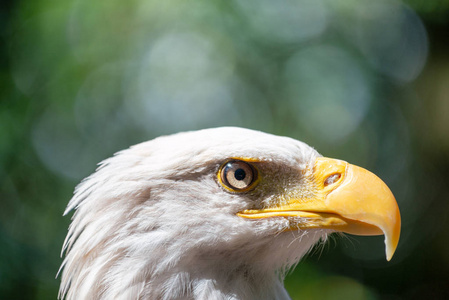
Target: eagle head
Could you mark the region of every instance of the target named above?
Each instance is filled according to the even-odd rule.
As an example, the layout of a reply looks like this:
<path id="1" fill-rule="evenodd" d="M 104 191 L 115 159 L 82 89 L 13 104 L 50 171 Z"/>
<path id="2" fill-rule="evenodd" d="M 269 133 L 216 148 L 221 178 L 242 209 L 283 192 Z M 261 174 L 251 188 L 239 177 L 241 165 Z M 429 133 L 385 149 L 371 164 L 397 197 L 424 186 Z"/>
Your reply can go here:
<path id="1" fill-rule="evenodd" d="M 343 232 L 360 235 L 385 235 L 387 260 L 391 259 L 399 240 L 400 216 L 397 204 L 390 190 L 378 177 L 366 170 L 343 161 L 321 157 L 319 153 L 304 143 L 293 139 L 241 128 L 225 127 L 182 133 L 161 137 L 131 147 L 102 162 L 96 171 L 78 185 L 65 213 L 75 210 L 63 250 L 65 258 L 61 267 L 62 279 L 59 298 L 74 299 L 289 299 L 283 285 L 283 274 L 297 263 L 317 242 L 325 240 L 330 233 Z"/>

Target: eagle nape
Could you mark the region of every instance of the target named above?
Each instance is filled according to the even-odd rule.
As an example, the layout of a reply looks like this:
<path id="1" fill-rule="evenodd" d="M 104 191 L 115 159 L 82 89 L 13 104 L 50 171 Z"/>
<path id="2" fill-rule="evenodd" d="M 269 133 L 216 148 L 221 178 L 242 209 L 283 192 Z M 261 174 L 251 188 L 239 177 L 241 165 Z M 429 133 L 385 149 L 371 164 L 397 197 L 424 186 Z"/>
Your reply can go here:
<path id="1" fill-rule="evenodd" d="M 399 210 L 393 194 L 383 181 L 371 172 L 343 161 L 323 157 L 310 146 L 293 139 L 235 127 L 223 127 L 182 133 L 161 137 L 131 147 L 102 162 L 97 170 L 77 187 L 65 213 L 75 210 L 63 250 L 65 256 L 61 269 L 61 284 L 59 297 L 67 299 L 290 299 L 283 286 L 283 277 L 286 271 L 293 266 L 318 242 L 335 231 L 359 235 L 385 235 L 387 261 L 391 259 L 398 243 L 401 223 Z"/>

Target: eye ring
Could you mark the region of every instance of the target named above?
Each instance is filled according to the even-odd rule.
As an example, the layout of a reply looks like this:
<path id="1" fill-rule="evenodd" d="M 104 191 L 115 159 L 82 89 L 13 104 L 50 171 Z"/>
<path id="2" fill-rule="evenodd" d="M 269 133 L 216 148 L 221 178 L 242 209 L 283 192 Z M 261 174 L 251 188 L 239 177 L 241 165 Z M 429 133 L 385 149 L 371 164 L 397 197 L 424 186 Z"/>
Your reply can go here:
<path id="1" fill-rule="evenodd" d="M 258 173 L 256 168 L 250 164 L 244 161 L 238 160 L 230 160 L 223 164 L 220 168 L 218 175 L 219 182 L 228 190 L 235 192 L 244 192 L 249 190 L 255 186 L 255 184 L 258 180 Z"/>

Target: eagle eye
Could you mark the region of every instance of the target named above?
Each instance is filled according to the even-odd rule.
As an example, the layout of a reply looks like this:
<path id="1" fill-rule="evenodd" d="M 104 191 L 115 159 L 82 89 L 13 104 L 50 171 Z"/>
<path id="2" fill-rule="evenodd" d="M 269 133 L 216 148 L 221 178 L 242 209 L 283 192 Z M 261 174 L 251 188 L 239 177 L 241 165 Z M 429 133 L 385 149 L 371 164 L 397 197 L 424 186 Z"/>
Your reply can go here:
<path id="1" fill-rule="evenodd" d="M 256 170 L 253 166 L 248 163 L 243 161 L 234 160 L 226 163 L 222 166 L 219 172 L 219 181 L 228 189 L 235 191 L 246 191 L 252 187 L 255 182 L 257 178 L 257 174 Z"/>

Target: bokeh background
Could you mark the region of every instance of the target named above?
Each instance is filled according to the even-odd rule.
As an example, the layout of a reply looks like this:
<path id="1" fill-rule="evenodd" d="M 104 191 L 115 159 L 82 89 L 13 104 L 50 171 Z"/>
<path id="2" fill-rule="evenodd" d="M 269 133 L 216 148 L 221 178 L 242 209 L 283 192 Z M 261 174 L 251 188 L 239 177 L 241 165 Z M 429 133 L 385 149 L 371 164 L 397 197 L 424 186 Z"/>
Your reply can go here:
<path id="1" fill-rule="evenodd" d="M 98 162 L 133 144 L 159 136 L 180 131 L 227 125 L 241 126 L 292 137 L 312 145 L 325 156 L 340 158 L 370 169 L 386 181 L 396 196 L 402 213 L 403 227 L 399 247 L 391 262 L 385 262 L 383 237 L 336 237 L 309 255 L 285 281 L 292 299 L 449 299 L 449 2 L 445 0 L 375 0 L 189 0 L 106 0 L 2 0 L 0 11 L 0 299 L 56 299 L 59 282 L 55 277 L 61 262 L 60 250 L 71 218 L 61 216 L 76 184 L 94 170 Z"/>

